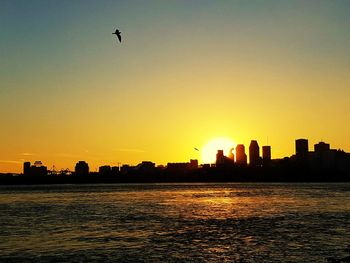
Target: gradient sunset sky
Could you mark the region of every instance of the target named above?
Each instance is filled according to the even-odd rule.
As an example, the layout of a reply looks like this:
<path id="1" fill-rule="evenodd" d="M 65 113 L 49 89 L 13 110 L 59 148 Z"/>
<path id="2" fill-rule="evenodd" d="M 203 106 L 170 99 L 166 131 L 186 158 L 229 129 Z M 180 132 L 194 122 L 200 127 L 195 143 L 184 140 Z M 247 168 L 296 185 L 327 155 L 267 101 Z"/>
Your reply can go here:
<path id="1" fill-rule="evenodd" d="M 21 172 L 23 161 L 40 160 L 49 167 L 72 169 L 78 160 L 87 160 L 92 171 L 104 164 L 116 165 L 120 163 L 135 164 L 147 159 L 162 165 L 168 162 L 184 162 L 201 156 L 192 147 L 201 148 L 213 138 L 226 137 L 237 143 L 243 143 L 248 148 L 251 139 L 257 139 L 260 146 L 270 143 L 273 158 L 293 155 L 295 138 L 308 138 L 310 147 L 322 140 L 330 143 L 332 148 L 340 148 L 350 152 L 350 0 L 314 1 L 253 0 L 247 1 L 108 1 L 48 0 L 38 1 L 0 0 L 0 172 Z M 122 43 L 118 43 L 112 33 L 117 27 L 122 33 Z"/>

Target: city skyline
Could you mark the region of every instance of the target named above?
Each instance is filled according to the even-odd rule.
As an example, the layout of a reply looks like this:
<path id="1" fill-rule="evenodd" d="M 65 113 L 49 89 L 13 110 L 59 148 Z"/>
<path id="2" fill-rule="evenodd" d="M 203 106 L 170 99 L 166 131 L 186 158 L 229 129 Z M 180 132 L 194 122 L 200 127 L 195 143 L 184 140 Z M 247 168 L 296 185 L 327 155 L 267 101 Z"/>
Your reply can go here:
<path id="1" fill-rule="evenodd" d="M 54 165 L 51 167 L 44 166 L 42 162 L 37 160 L 31 166 L 32 161 L 26 161 L 22 163 L 23 174 L 29 174 L 32 166 L 34 170 L 33 174 L 44 175 L 48 173 L 56 173 L 69 174 L 73 172 L 80 174 L 87 174 L 90 172 L 97 172 L 101 173 L 101 168 L 118 172 L 124 167 L 133 168 L 142 167 L 145 163 L 148 167 L 150 163 L 152 168 L 180 168 L 185 170 L 197 168 L 214 167 L 222 165 L 226 165 L 238 167 L 269 167 L 276 166 L 279 162 L 283 162 L 287 160 L 297 161 L 303 160 L 312 163 L 312 166 L 329 169 L 331 167 L 339 165 L 336 160 L 340 156 L 346 160 L 342 167 L 346 170 L 350 170 L 350 154 L 339 148 L 332 148 L 330 144 L 323 141 L 314 144 L 309 149 L 309 140 L 304 138 L 295 139 L 294 152 L 291 156 L 285 156 L 282 158 L 273 158 L 271 145 L 259 145 L 258 140 L 251 140 L 247 153 L 245 150 L 245 144 L 239 144 L 227 151 L 219 148 L 215 152 L 215 159 L 211 162 L 199 162 L 198 159 L 190 159 L 190 162 L 179 162 L 153 163 L 152 160 L 144 160 L 137 164 L 125 163 L 107 163 L 101 164 L 97 167 L 89 167 L 89 163 L 84 160 L 80 160 L 75 163 L 75 168 L 61 168 Z M 84 172 L 77 172 L 77 167 L 82 167 Z"/>
<path id="2" fill-rule="evenodd" d="M 254 157 L 256 163 L 256 158 L 263 158 L 264 153 L 263 150 L 268 150 L 269 158 L 272 159 L 282 159 L 286 157 L 290 157 L 297 154 L 298 148 L 294 143 L 301 141 L 301 147 L 309 149 L 309 142 L 311 149 L 317 146 L 315 145 L 326 143 L 322 140 L 312 142 L 308 139 L 297 139 L 292 141 L 293 145 L 291 145 L 291 154 L 283 156 L 277 156 L 274 154 L 277 147 L 270 144 L 268 144 L 268 138 L 265 139 L 267 143 L 261 143 L 257 140 L 250 140 L 250 142 L 246 144 L 238 142 L 239 143 L 233 142 L 230 138 L 224 137 L 219 137 L 210 141 L 200 149 L 193 147 L 192 150 L 193 154 L 186 160 L 194 159 L 198 160 L 201 164 L 215 164 L 216 160 L 217 151 L 223 151 L 224 156 L 229 156 L 233 150 L 235 163 L 238 156 L 236 154 L 237 148 L 241 149 L 243 145 L 243 153 L 245 153 L 245 161 L 242 163 L 251 164 L 249 146 L 252 142 L 258 144 L 258 154 L 260 155 Z M 23 153 L 23 158 L 14 162 L 10 162 L 15 169 L 4 171 L 0 171 L 0 173 L 20 173 L 23 169 L 23 163 L 28 162 L 35 162 L 46 163 L 48 169 L 52 169 L 53 167 L 58 170 L 68 170 L 73 171 L 75 163 L 71 163 L 65 166 L 60 166 L 55 163 L 47 164 L 44 158 L 40 158 L 38 154 Z M 91 171 L 98 171 L 99 167 L 107 164 L 118 167 L 122 165 L 128 165 L 135 166 L 146 160 L 152 160 L 146 156 L 145 158 L 135 162 L 130 161 L 122 162 L 113 158 L 109 161 L 105 162 L 97 162 L 93 159 L 92 164 Z M 168 163 L 181 163 L 187 159 L 181 159 L 179 160 L 166 160 L 164 163 L 156 162 L 156 164 L 162 166 Z M 137 149 L 120 149 L 120 151 L 140 153 L 144 152 Z M 85 158 L 82 154 L 81 158 L 74 159 L 75 161 L 82 160 L 89 162 L 90 158 Z M 334 150 L 339 150 L 347 152 L 343 147 L 335 147 Z M 330 142 L 325 144 L 329 146 Z M 236 164 L 240 163 L 239 159 Z M 74 158 L 74 156 L 70 156 L 70 158 Z M 309 150 L 306 152 L 313 152 Z"/>
<path id="3" fill-rule="evenodd" d="M 245 148 L 244 144 L 238 144 L 235 150 L 233 147 L 227 155 L 220 149 L 216 151 L 216 159 L 214 163 L 206 163 L 200 164 L 196 158 L 185 162 L 169 162 L 165 165 L 157 164 L 149 160 L 140 162 L 136 165 L 122 164 L 115 165 L 105 164 L 94 170 L 90 167 L 88 162 L 80 159 L 75 165 L 74 170 L 66 169 L 49 168 L 39 161 L 23 163 L 23 172 L 19 174 L 2 174 L 0 184 L 6 185 L 17 184 L 68 184 L 105 183 L 150 183 L 173 182 L 348 182 L 350 171 L 350 153 L 337 149 L 332 148 L 330 144 L 325 142 L 320 142 L 309 148 L 309 143 L 306 138 L 295 139 L 295 154 L 279 159 L 273 159 L 271 155 L 271 146 L 267 145 L 260 146 L 256 140 L 251 140 L 248 150 L 248 154 L 245 153 Z"/>
<path id="4" fill-rule="evenodd" d="M 294 154 L 294 139 L 307 137 L 312 145 L 322 140 L 350 153 L 350 125 L 346 119 L 350 103 L 350 37 L 350 3 L 346 1 L 214 1 L 178 1 L 174 2 L 150 1 L 29 1 L 5 0 L 0 2 L 0 48 L 1 52 L 0 81 L 0 172 L 20 172 L 24 161 L 40 160 L 47 165 L 72 169 L 76 160 L 85 160 L 94 168 L 107 163 L 115 165 L 122 163 L 136 164 L 148 159 L 160 164 L 201 158 L 200 150 L 216 138 L 228 138 L 235 144 L 244 144 L 247 153 L 252 138 L 264 145 L 271 145 L 273 159 Z M 123 41 L 117 44 L 113 33 L 117 27 L 123 33 Z"/>

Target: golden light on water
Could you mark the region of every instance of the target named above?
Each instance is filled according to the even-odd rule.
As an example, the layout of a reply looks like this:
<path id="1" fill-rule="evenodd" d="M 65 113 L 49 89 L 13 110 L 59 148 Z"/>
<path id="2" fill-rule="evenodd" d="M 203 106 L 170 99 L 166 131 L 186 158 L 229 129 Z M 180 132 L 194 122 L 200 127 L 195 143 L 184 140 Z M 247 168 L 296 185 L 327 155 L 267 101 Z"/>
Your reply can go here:
<path id="1" fill-rule="evenodd" d="M 216 137 L 218 138 L 211 139 L 208 143 L 204 145 L 201 151 L 201 159 L 203 163 L 215 163 L 217 150 L 222 150 L 224 151 L 224 155 L 228 156 L 230 152 L 230 150 L 236 146 L 236 143 L 229 138 L 227 137 Z"/>

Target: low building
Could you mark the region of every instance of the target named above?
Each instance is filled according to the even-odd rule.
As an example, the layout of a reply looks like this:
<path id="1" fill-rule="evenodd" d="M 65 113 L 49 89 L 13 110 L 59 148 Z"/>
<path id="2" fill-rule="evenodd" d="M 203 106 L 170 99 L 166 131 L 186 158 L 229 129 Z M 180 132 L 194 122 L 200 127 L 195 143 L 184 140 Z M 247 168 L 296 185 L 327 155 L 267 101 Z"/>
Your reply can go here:
<path id="1" fill-rule="evenodd" d="M 100 166 L 99 169 L 99 175 L 103 176 L 107 176 L 111 174 L 112 171 L 111 166 L 107 165 L 103 165 L 105 166 Z"/>

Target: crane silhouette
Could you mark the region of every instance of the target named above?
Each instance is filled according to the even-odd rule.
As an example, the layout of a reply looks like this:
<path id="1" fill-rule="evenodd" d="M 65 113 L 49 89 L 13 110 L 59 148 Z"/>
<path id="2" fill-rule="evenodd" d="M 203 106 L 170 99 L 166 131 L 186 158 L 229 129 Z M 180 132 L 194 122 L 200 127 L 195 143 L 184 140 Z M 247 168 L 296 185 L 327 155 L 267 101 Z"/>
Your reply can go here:
<path id="1" fill-rule="evenodd" d="M 117 28 L 116 31 L 113 33 L 111 34 L 115 34 L 117 37 L 120 43 L 121 41 L 121 33 Z"/>

